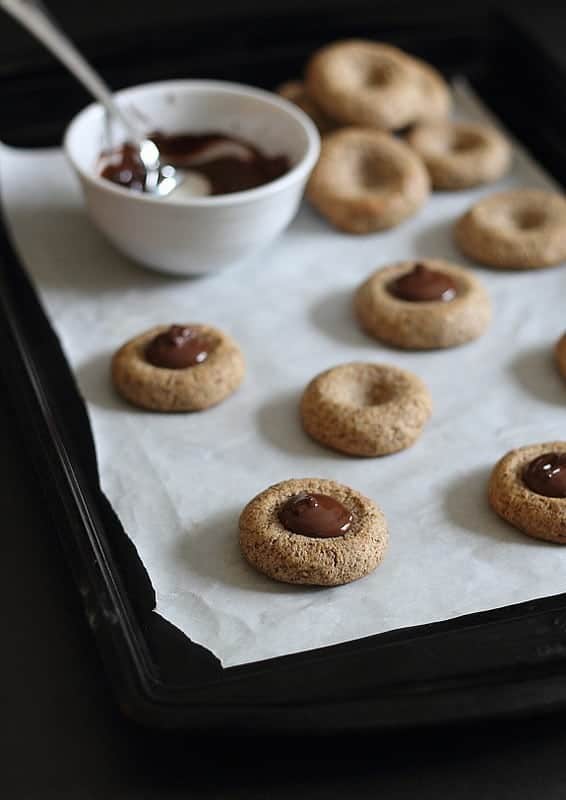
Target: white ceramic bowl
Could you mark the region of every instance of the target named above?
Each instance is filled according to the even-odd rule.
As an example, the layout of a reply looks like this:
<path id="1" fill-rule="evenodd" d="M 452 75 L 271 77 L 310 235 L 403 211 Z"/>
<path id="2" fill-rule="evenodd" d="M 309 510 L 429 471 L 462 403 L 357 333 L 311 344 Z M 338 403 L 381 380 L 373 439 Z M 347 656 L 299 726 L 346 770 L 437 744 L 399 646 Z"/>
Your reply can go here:
<path id="1" fill-rule="evenodd" d="M 243 85 L 219 81 L 175 80 L 136 86 L 115 94 L 119 103 L 143 119 L 148 131 L 158 129 L 166 133 L 217 131 L 243 137 L 268 155 L 285 154 L 293 167 L 284 176 L 257 188 L 225 195 L 176 199 L 174 194 L 162 199 L 126 189 L 96 175 L 96 162 L 104 143 L 104 112 L 99 104 L 90 105 L 72 120 L 64 136 L 64 149 L 80 180 L 91 219 L 101 232 L 121 251 L 137 261 L 156 270 L 183 275 L 200 274 L 215 271 L 239 261 L 268 244 L 287 226 L 297 211 L 308 177 L 318 157 L 320 142 L 317 130 L 308 117 L 291 103 L 271 93 Z"/>

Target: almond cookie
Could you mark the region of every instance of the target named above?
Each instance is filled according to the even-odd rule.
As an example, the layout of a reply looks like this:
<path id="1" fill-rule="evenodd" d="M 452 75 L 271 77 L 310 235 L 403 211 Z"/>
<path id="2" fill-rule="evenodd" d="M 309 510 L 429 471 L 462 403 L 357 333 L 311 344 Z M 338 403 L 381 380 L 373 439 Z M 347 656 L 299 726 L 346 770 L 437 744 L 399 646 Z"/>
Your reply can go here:
<path id="1" fill-rule="evenodd" d="M 406 136 L 406 141 L 422 158 L 429 172 L 433 188 L 451 190 L 468 188 L 498 180 L 509 168 L 511 160 L 511 150 L 507 141 L 496 129 L 484 124 L 467 122 L 452 122 L 445 120 L 436 120 L 421 123 L 412 128 Z"/>
<path id="2" fill-rule="evenodd" d="M 362 40 L 346 40 L 332 43 L 315 52 L 306 67 L 305 80 L 308 93 L 329 116 L 345 124 L 361 125 L 387 130 L 402 128 L 413 122 L 422 104 L 422 89 L 417 80 L 415 71 L 403 52 L 390 45 Z"/>
<path id="3" fill-rule="evenodd" d="M 490 504 L 497 514 L 523 532 L 533 537 L 559 543 L 566 544 L 566 441 L 556 441 L 547 443 L 527 446 L 510 451 L 497 463 L 492 472 L 489 483 L 488 494 Z"/>
<path id="4" fill-rule="evenodd" d="M 533 269 L 554 265 L 566 260 L 566 197 L 553 191 L 534 189 L 516 189 L 491 195 L 480 200 L 457 222 L 455 229 L 455 241 L 465 255 L 485 265 L 503 269 Z"/>
<path id="5" fill-rule="evenodd" d="M 378 269 L 358 288 L 354 298 L 355 313 L 362 329 L 375 338 L 398 348 L 420 350 L 454 347 L 477 338 L 488 328 L 492 314 L 489 296 L 480 282 L 469 270 L 440 259 L 422 259 L 418 261 L 404 261 Z"/>
<path id="6" fill-rule="evenodd" d="M 372 572 L 382 560 L 388 543 L 387 524 L 382 511 L 373 501 L 354 490 L 335 481 L 315 478 L 287 480 L 269 487 L 250 501 L 241 514 L 239 522 L 240 546 L 243 556 L 256 569 L 276 580 L 288 583 L 324 586 L 336 586 L 351 582 Z"/>
<path id="7" fill-rule="evenodd" d="M 314 439 L 325 446 L 350 455 L 371 457 L 386 455 L 407 448 L 415 442 L 431 414 L 432 404 L 430 393 L 420 378 L 410 372 L 390 365 L 354 362 L 334 367 L 316 376 L 305 389 L 300 404 L 300 412 L 304 429 Z"/>
<path id="8" fill-rule="evenodd" d="M 319 160 L 312 173 L 307 186 L 307 198 L 336 228 L 351 233 L 362 234 L 393 227 L 415 213 L 426 202 L 430 189 L 428 174 L 420 158 L 403 142 L 386 133 L 374 130 L 358 128 L 343 128 L 324 137 Z"/>
<path id="9" fill-rule="evenodd" d="M 428 64 L 390 45 L 366 40 L 346 40 L 333 43 L 317 51 L 308 63 L 306 71 L 306 84 L 308 93 L 329 116 L 345 124 L 361 125 L 386 130 L 398 130 L 424 119 L 435 119 L 447 116 L 451 106 L 451 96 L 448 86 L 438 71 Z"/>
<path id="10" fill-rule="evenodd" d="M 561 336 L 555 347 L 555 355 L 557 364 L 562 376 L 566 378 L 566 333 Z"/>
<path id="11" fill-rule="evenodd" d="M 145 409 L 168 412 L 202 410 L 220 402 L 236 390 L 243 379 L 245 367 L 242 353 L 232 338 L 212 326 L 190 323 L 182 325 L 157 326 L 128 341 L 115 354 L 112 360 L 111 375 L 115 388 L 128 402 Z"/>
<path id="12" fill-rule="evenodd" d="M 429 64 L 414 57 L 404 54 L 412 68 L 419 91 L 420 99 L 420 107 L 415 109 L 415 116 L 410 124 L 427 120 L 442 120 L 449 115 L 452 104 L 452 99 L 449 87 L 439 72 Z"/>
<path id="13" fill-rule="evenodd" d="M 304 82 L 297 80 L 290 80 L 280 85 L 276 90 L 278 94 L 296 105 L 310 117 L 317 127 L 320 133 L 323 134 L 335 129 L 341 125 L 327 115 L 316 103 L 307 92 Z"/>

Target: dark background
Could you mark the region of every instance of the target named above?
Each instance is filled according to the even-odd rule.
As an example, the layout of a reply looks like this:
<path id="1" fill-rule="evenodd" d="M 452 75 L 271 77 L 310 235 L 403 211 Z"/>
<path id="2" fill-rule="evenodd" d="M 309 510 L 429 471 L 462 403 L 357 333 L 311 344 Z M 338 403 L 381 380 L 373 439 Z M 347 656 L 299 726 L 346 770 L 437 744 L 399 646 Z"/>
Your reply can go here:
<path id="1" fill-rule="evenodd" d="M 335 9 L 341 10 L 346 18 L 367 10 L 369 4 L 360 0 L 246 0 L 207 0 L 203 3 L 192 0 L 161 0 L 153 2 L 142 0 L 100 0 L 87 3 L 74 0 L 46 0 L 46 5 L 71 36 L 89 49 L 107 51 L 126 33 L 142 39 L 153 32 L 181 28 L 188 34 L 204 25 L 226 29 L 229 19 L 238 19 L 240 23 L 236 35 L 246 28 L 252 28 L 261 16 L 320 15 L 320 29 L 324 31 L 324 14 Z M 411 24 L 432 23 L 454 18 L 463 26 L 471 20 L 486 19 L 489 11 L 494 4 L 485 0 L 462 2 L 455 0 L 373 0 L 372 9 L 379 12 L 385 22 L 389 20 L 408 20 Z M 0 48 L 3 64 L 24 62 L 31 57 L 49 59 L 16 24 L 3 18 L 0 27 Z M 535 2 L 525 4 L 505 0 L 496 4 L 500 7 L 536 6 Z"/>
<path id="2" fill-rule="evenodd" d="M 164 798 L 168 797 L 251 798 L 411 798 L 556 798 L 565 798 L 566 716 L 512 721 L 481 727 L 420 731 L 352 739 L 303 740 L 202 739 L 147 731 L 122 718 L 115 705 L 49 514 L 49 500 L 39 489 L 30 455 L 22 451 L 22 440 L 3 397 L 11 388 L 0 384 L 0 541 L 2 657 L 0 663 L 2 730 L 0 737 L 0 795 L 9 798 Z M 325 14 L 334 9 L 353 16 L 368 3 L 289 0 L 285 3 L 245 2 L 241 3 L 107 0 L 90 3 L 55 0 L 48 6 L 108 77 L 121 76 L 113 85 L 128 82 L 124 62 L 133 57 L 138 69 L 167 50 L 168 35 L 197 48 L 198 33 L 204 31 L 213 41 L 215 26 L 233 25 L 234 37 L 253 43 L 257 34 L 257 20 L 269 10 L 283 19 L 291 8 L 311 26 L 320 14 L 320 35 L 323 39 Z M 0 19 L 0 85 L 5 89 L 0 131 L 18 138 L 32 112 L 39 119 L 48 119 L 58 94 L 39 91 L 42 79 L 50 87 L 68 87 L 73 103 L 81 103 L 81 95 L 50 58 L 3 15 Z M 488 2 L 400 2 L 372 4 L 383 11 L 383 20 L 430 28 L 490 26 Z M 562 3 L 530 4 L 526 23 L 561 58 L 562 38 L 566 31 L 566 10 Z M 14 75 L 22 82 L 33 109 L 9 102 L 15 96 Z"/>
<path id="3" fill-rule="evenodd" d="M 457 57 L 476 32 L 489 36 L 494 28 L 490 13 L 494 4 L 488 0 L 249 0 L 229 2 L 222 0 L 101 0 L 47 0 L 50 11 L 115 89 L 149 80 L 187 76 L 212 77 L 256 83 L 272 88 L 269 79 L 283 80 L 292 77 L 284 65 L 301 62 L 317 45 L 350 31 L 348 35 L 378 35 L 382 29 L 402 47 L 407 34 L 416 55 L 426 58 L 433 52 L 437 62 L 445 61 L 451 46 Z M 61 131 L 61 120 L 67 120 L 91 99 L 51 56 L 11 19 L 0 15 L 0 82 L 3 78 L 3 109 L 10 108 L 10 114 L 0 114 L 0 139 L 11 144 L 49 144 Z M 532 0 L 528 4 L 537 20 L 544 22 L 545 9 Z M 497 8 L 518 8 L 516 0 L 499 0 Z M 554 19 L 548 19 L 547 29 L 554 30 Z M 551 10 L 560 6 L 562 2 L 551 4 Z M 264 69 L 267 55 L 270 69 Z"/>

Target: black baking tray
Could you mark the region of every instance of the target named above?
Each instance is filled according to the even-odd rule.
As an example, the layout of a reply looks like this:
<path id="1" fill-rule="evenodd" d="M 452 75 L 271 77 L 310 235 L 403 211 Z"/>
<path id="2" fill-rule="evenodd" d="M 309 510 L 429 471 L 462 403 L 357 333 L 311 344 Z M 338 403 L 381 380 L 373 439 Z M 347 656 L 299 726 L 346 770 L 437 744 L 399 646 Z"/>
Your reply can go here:
<path id="1" fill-rule="evenodd" d="M 0 369 L 10 392 L 10 402 L 35 466 L 54 534 L 62 542 L 117 700 L 124 714 L 147 725 L 224 733 L 327 733 L 388 729 L 550 711 L 566 706 L 566 594 L 428 625 L 398 630 L 339 645 L 224 669 L 212 653 L 192 641 L 156 613 L 153 587 L 136 551 L 99 486 L 96 457 L 85 407 L 57 339 L 2 224 L 0 228 Z M 270 87 L 299 73 L 309 53 L 326 41 L 347 36 L 371 37 L 396 43 L 436 64 L 447 76 L 464 75 L 509 129 L 562 184 L 566 183 L 566 75 L 522 26 L 502 14 L 493 15 L 489 25 L 386 24 L 381 14 L 362 8 L 355 16 L 327 13 L 323 24 L 318 16 L 254 18 L 253 25 L 229 25 L 209 31 L 205 25 L 195 32 L 171 31 L 166 50 L 154 42 L 150 65 L 145 57 L 147 41 L 123 43 L 121 51 L 128 68 L 121 68 L 110 47 L 106 62 L 99 64 L 114 87 L 166 77 L 220 77 Z M 17 112 L 0 129 L 1 138 L 12 145 L 57 144 L 64 125 L 86 100 L 61 69 L 28 63 L 4 68 L 3 85 Z M 42 102 L 32 115 L 31 100 L 58 96 L 56 105 Z"/>

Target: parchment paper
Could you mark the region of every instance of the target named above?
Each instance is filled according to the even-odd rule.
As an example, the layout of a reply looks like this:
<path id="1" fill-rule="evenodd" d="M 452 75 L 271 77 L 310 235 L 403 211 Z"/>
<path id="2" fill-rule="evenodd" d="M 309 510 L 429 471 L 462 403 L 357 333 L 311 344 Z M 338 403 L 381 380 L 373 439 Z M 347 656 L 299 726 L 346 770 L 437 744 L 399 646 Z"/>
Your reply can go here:
<path id="1" fill-rule="evenodd" d="M 418 216 L 389 232 L 362 237 L 339 234 L 305 205 L 288 231 L 267 252 L 234 269 L 203 279 L 177 280 L 153 274 L 119 256 L 92 227 L 84 210 L 78 185 L 60 150 L 26 151 L 1 148 L 3 201 L 21 254 L 62 342 L 88 406 L 100 465 L 102 486 L 136 546 L 157 591 L 157 610 L 196 641 L 209 648 L 228 666 L 293 652 L 562 592 L 566 589 L 566 549 L 528 538 L 498 519 L 486 505 L 486 481 L 493 463 L 511 447 L 565 437 L 566 388 L 552 364 L 551 347 L 566 326 L 563 305 L 566 277 L 565 268 L 520 274 L 475 269 L 493 296 L 496 317 L 488 333 L 475 343 L 443 352 L 403 353 L 380 346 L 359 331 L 351 313 L 352 290 L 377 266 L 405 258 L 439 256 L 465 263 L 451 242 L 453 220 L 481 195 L 510 186 L 553 186 L 549 178 L 517 147 L 512 174 L 496 185 L 473 191 L 435 194 Z M 390 524 L 391 544 L 383 565 L 362 581 L 334 589 L 301 588 L 275 583 L 242 562 L 237 543 L 238 512 L 252 496 L 278 480 L 308 476 L 328 477 L 344 482 L 374 498 L 383 508 Z M 433 394 L 434 414 L 418 443 L 407 451 L 381 459 L 356 460 L 328 452 L 304 436 L 297 417 L 297 401 L 306 383 L 322 369 L 350 360 L 376 360 L 411 369 L 424 379 Z M 116 397 L 109 380 L 109 357 L 124 341 L 156 323 L 206 321 L 229 331 L 241 344 L 247 359 L 247 377 L 240 391 L 218 407 L 196 415 L 158 415 L 135 410 Z M 467 89 L 457 89 L 459 115 L 482 120 L 487 115 Z"/>

